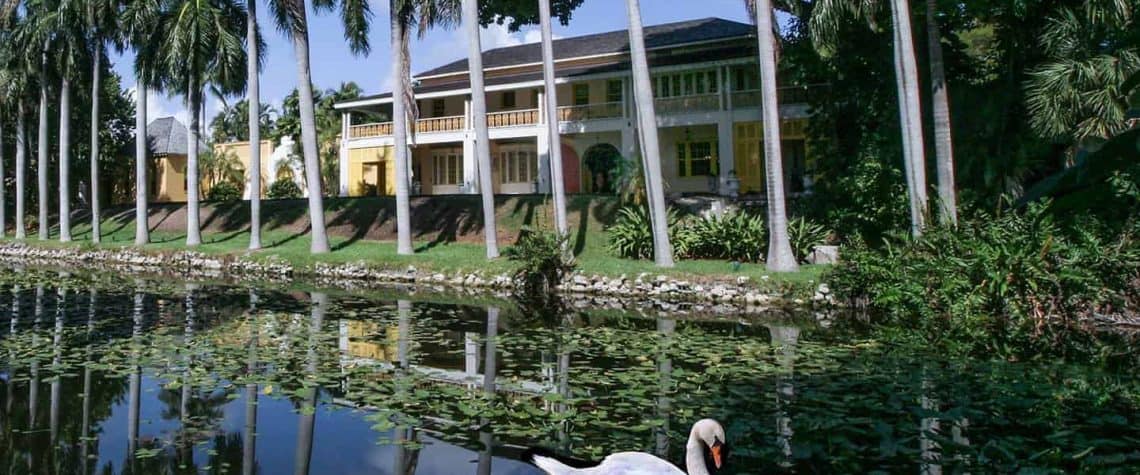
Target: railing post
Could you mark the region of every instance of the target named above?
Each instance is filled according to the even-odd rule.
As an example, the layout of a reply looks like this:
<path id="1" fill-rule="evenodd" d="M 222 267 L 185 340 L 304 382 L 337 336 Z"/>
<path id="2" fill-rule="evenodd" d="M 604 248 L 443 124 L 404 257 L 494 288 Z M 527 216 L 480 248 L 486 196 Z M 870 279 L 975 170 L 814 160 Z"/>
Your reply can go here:
<path id="1" fill-rule="evenodd" d="M 338 196 L 343 197 L 348 197 L 349 167 L 349 149 L 348 144 L 351 137 L 351 111 L 345 111 L 342 115 L 342 130 L 338 164 L 339 177 Z M 260 143 L 255 145 L 260 147 Z"/>

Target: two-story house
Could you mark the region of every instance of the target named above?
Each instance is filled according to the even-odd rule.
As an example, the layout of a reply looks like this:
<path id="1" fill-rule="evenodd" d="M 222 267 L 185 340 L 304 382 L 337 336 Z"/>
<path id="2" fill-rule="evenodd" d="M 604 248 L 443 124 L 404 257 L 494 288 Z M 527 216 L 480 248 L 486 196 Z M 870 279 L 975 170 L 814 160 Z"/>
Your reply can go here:
<path id="1" fill-rule="evenodd" d="M 663 172 L 669 193 L 726 193 L 730 176 L 739 179 L 741 193 L 758 193 L 764 190 L 763 144 L 755 28 L 748 24 L 713 18 L 647 27 L 645 33 L 653 84 Z M 611 192 L 613 172 L 623 158 L 638 158 L 637 108 L 633 101 L 628 34 L 625 30 L 556 40 L 554 44 L 558 113 L 566 192 Z M 549 141 L 545 121 L 540 44 L 526 44 L 483 52 L 495 193 L 508 194 L 549 192 Z M 413 79 L 417 115 L 410 153 L 414 192 L 430 195 L 477 192 L 475 134 L 472 127 L 467 60 L 460 60 L 416 75 Z M 345 197 L 394 194 L 394 162 L 391 122 L 358 123 L 359 117 L 392 117 L 391 92 L 335 105 L 344 114 L 340 158 L 340 194 Z M 806 98 L 815 88 L 798 86 L 780 89 L 784 160 L 789 192 L 801 191 L 811 183 L 804 133 L 808 110 Z"/>

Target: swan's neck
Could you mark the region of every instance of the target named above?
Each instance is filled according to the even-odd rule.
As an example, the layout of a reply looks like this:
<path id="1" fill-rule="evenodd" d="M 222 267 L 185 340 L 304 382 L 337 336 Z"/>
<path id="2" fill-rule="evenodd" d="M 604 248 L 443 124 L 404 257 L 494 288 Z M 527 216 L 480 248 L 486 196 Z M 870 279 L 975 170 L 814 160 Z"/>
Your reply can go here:
<path id="1" fill-rule="evenodd" d="M 687 475 L 709 475 L 707 467 L 705 463 L 704 454 L 702 443 L 694 432 L 690 436 L 686 446 L 686 455 L 685 457 Z"/>

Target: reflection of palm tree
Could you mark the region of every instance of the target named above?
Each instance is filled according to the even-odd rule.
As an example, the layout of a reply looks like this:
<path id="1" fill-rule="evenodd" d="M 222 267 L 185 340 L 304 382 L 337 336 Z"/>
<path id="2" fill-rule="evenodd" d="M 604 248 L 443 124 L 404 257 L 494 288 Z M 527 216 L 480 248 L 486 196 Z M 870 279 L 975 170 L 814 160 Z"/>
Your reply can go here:
<path id="1" fill-rule="evenodd" d="M 791 427 L 791 418 L 785 407 L 794 397 L 794 387 L 793 378 L 796 347 L 800 330 L 796 327 L 768 325 L 772 340 L 772 344 L 778 347 L 781 352 L 775 356 L 780 369 L 776 377 L 777 427 L 777 439 L 785 457 L 784 464 L 789 464 L 792 455 L 791 442 L 794 433 Z"/>
<path id="2" fill-rule="evenodd" d="M 141 290 L 141 282 L 136 282 L 137 287 L 134 296 L 133 319 L 131 338 L 131 363 L 132 369 L 129 379 L 128 441 L 127 454 L 127 465 L 133 467 L 137 448 L 139 425 L 141 377 L 141 369 L 138 364 L 139 355 L 138 344 L 138 339 L 141 335 L 143 320 L 144 296 Z"/>
<path id="3" fill-rule="evenodd" d="M 676 321 L 671 319 L 659 318 L 657 322 L 657 328 L 662 338 L 658 357 L 659 387 L 657 410 L 658 417 L 664 421 L 662 426 L 656 430 L 656 455 L 663 458 L 668 459 L 669 443 L 669 428 L 672 400 L 668 395 L 672 385 L 671 379 L 672 367 L 672 360 L 668 353 L 668 345 L 675 331 Z"/>
<path id="4" fill-rule="evenodd" d="M 29 429 L 34 430 L 37 425 L 37 409 L 39 382 L 39 367 L 38 358 L 33 358 L 31 362 L 31 382 L 29 388 Z M 33 317 L 32 340 L 32 346 L 38 348 L 39 346 L 38 329 L 43 313 L 44 284 L 38 284 L 36 288 L 35 297 L 35 305 Z"/>
<path id="5" fill-rule="evenodd" d="M 62 355 L 62 335 L 65 317 L 66 289 L 62 287 L 57 290 L 56 314 L 52 345 L 53 349 L 52 372 L 53 377 L 50 388 L 50 401 L 49 426 L 51 446 L 55 447 L 58 440 L 61 388 L 60 368 Z"/>
<path id="6" fill-rule="evenodd" d="M 308 474 L 311 460 L 316 407 L 319 388 L 313 387 L 306 390 L 306 395 L 302 404 L 295 455 L 294 474 L 299 475 Z M 312 313 L 307 354 L 307 366 L 306 370 L 309 375 L 315 375 L 317 371 L 318 359 L 317 353 L 318 337 L 323 325 L 323 321 L 328 305 L 328 297 L 325 293 L 311 292 Z"/>
<path id="7" fill-rule="evenodd" d="M 397 354 L 398 361 L 397 376 L 397 393 L 402 399 L 402 393 L 410 389 L 404 382 L 410 367 L 410 340 L 412 303 L 408 300 L 397 300 L 398 327 Z M 408 449 L 409 441 L 413 444 L 418 440 L 418 433 L 415 428 L 403 426 L 398 423 L 394 433 L 394 440 L 395 456 L 393 472 L 396 475 L 414 475 L 418 460 L 418 449 Z M 398 414 L 397 420 L 401 419 Z"/>
<path id="8" fill-rule="evenodd" d="M 90 290 L 88 316 L 86 331 L 87 346 L 85 352 L 85 358 L 83 382 L 83 397 L 80 440 L 81 446 L 82 472 L 88 474 L 88 454 L 91 443 L 87 438 L 90 434 L 90 424 L 92 377 L 92 346 L 90 341 L 94 326 L 97 304 L 97 292 L 94 288 Z"/>
<path id="9" fill-rule="evenodd" d="M 258 387 L 256 383 L 251 382 L 246 385 L 245 427 L 244 432 L 242 466 L 242 475 L 252 475 L 255 471 L 257 411 Z M 247 365 L 247 377 L 253 378 L 257 371 L 258 328 L 257 311 L 258 297 L 254 289 L 250 289 L 250 319 L 249 323 L 250 331 L 249 354 Z"/>
<path id="10" fill-rule="evenodd" d="M 485 351 L 483 392 L 488 401 L 493 401 L 495 393 L 495 381 L 497 369 L 496 338 L 500 309 L 496 306 L 489 306 L 487 310 L 487 319 Z M 477 474 L 482 475 L 490 475 L 492 466 L 493 432 L 489 429 L 490 421 L 485 417 L 480 420 L 480 426 L 484 428 L 479 435 L 483 449 L 480 453 Z"/>

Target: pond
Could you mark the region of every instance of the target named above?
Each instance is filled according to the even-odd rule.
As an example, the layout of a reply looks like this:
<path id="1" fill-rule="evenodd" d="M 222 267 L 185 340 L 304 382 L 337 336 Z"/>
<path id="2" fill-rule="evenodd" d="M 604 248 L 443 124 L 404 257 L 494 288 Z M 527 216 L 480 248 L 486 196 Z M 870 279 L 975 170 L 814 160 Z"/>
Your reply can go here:
<path id="1" fill-rule="evenodd" d="M 731 450 L 724 473 L 833 472 L 1135 472 L 1140 463 L 1136 381 L 1130 375 L 1049 362 L 1020 363 L 950 359 L 819 329 L 794 318 L 715 320 L 642 312 L 571 310 L 552 316 L 505 301 L 391 290 L 354 292 L 287 286 L 260 286 L 117 277 L 109 273 L 63 275 L 48 270 L 3 269 L 0 278 L 0 473 L 531 474 L 538 470 L 518 460 L 523 448 L 539 446 L 577 458 L 597 459 L 615 451 L 642 450 L 682 462 L 689 426 L 707 416 L 724 423 Z"/>

